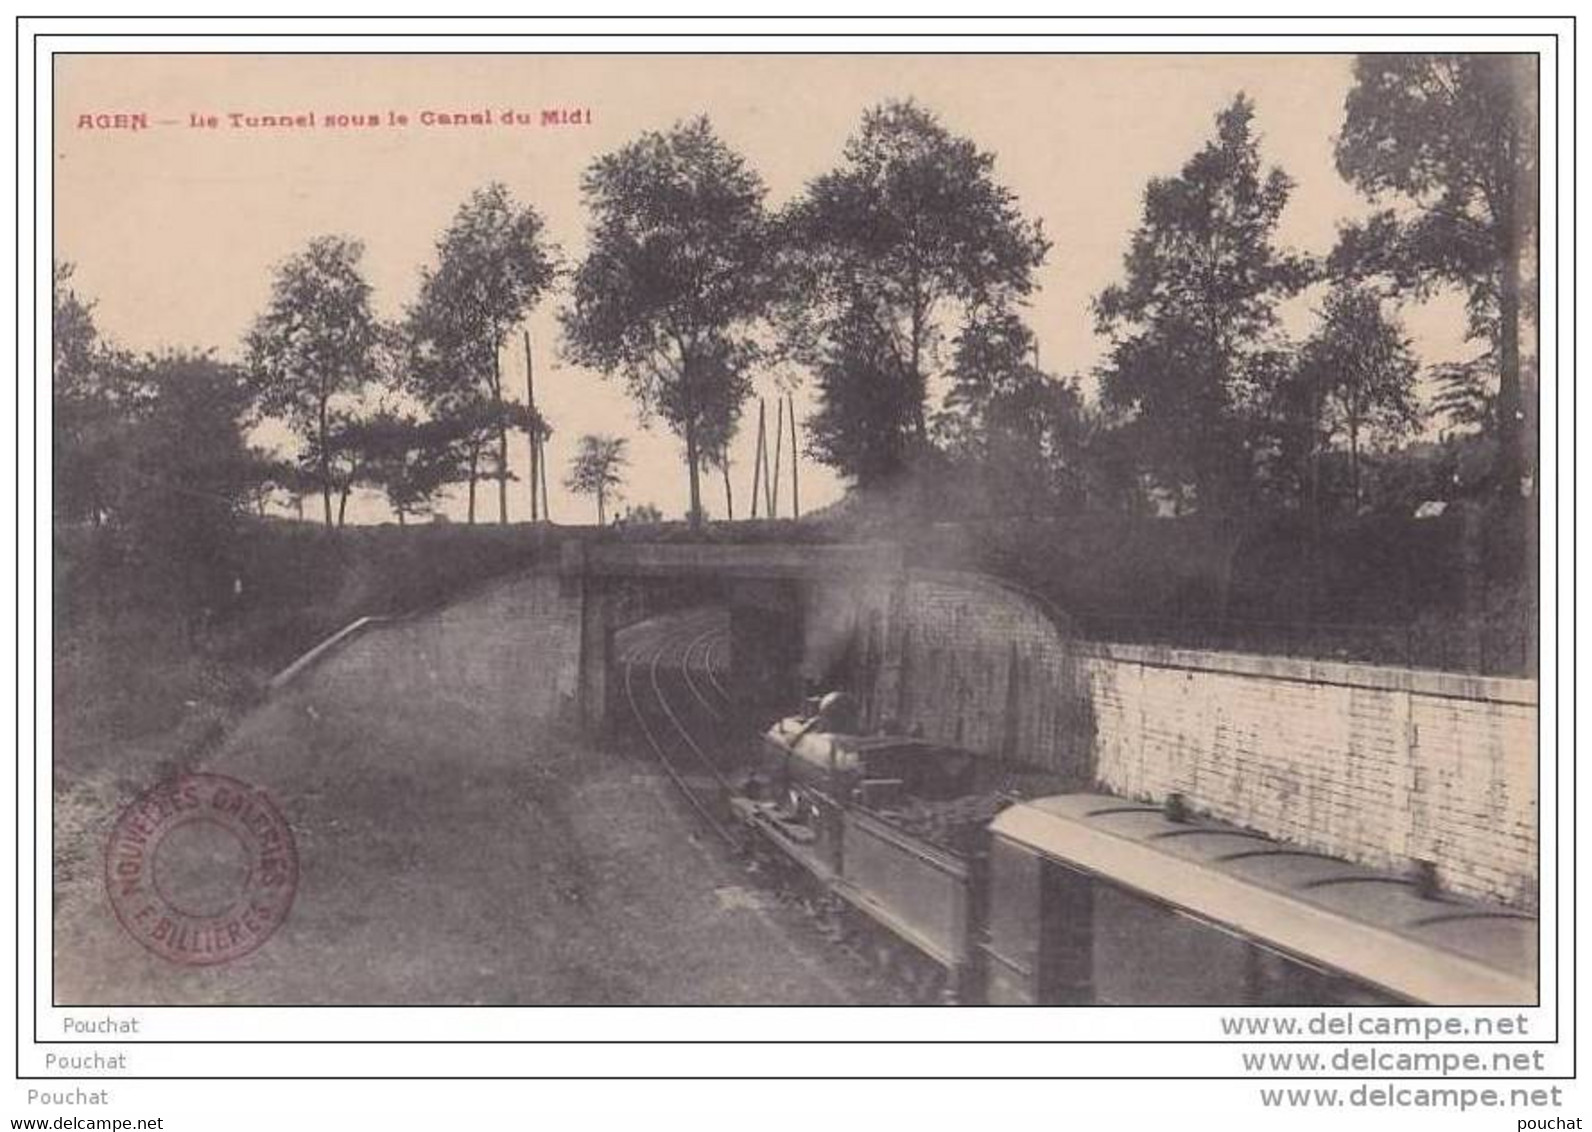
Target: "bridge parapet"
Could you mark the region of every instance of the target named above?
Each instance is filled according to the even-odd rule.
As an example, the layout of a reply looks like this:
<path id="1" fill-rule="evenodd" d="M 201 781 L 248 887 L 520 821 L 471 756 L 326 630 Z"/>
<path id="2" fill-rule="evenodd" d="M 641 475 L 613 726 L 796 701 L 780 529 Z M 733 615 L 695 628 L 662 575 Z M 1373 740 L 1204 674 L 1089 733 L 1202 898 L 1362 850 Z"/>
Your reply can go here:
<path id="1" fill-rule="evenodd" d="M 565 574 L 596 578 L 713 578 L 773 580 L 832 580 L 842 577 L 897 577 L 905 570 L 902 550 L 897 544 L 818 544 L 596 543 L 569 542 L 563 545 L 562 569 Z"/>

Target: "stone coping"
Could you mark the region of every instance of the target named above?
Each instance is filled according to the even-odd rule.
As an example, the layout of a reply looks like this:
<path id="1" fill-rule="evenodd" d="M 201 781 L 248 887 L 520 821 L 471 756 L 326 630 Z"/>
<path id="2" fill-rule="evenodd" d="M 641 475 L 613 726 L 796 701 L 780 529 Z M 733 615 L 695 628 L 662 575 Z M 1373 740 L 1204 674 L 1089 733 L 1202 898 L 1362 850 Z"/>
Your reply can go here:
<path id="1" fill-rule="evenodd" d="M 565 543 L 561 567 L 565 574 L 638 578 L 665 577 L 779 578 L 817 580 L 875 575 L 899 575 L 903 569 L 902 549 L 892 544 L 804 544 L 624 543 Z"/>
<path id="2" fill-rule="evenodd" d="M 1353 662 L 1222 651 L 1194 650 L 1169 646 L 1082 640 L 1073 643 L 1079 654 L 1155 667 L 1220 673 L 1316 684 L 1405 692 L 1440 697 L 1536 707 L 1538 703 L 1538 681 L 1525 678 L 1487 676 L 1430 669 L 1418 669 Z"/>
<path id="3" fill-rule="evenodd" d="M 389 616 L 374 615 L 362 617 L 345 626 L 307 651 L 269 679 L 268 688 L 271 693 L 279 691 L 291 683 L 298 677 L 354 638 L 369 629 L 390 623 L 397 619 Z"/>

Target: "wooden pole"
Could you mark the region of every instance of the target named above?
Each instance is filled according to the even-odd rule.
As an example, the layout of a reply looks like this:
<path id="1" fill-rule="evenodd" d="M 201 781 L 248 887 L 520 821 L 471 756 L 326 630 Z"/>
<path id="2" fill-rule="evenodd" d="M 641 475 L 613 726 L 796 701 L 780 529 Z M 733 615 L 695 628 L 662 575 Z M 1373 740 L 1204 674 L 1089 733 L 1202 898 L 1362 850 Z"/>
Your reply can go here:
<path id="1" fill-rule="evenodd" d="M 541 513 L 544 521 L 551 523 L 551 515 L 548 497 L 547 474 L 548 461 L 545 450 L 545 441 L 539 437 L 537 442 L 538 458 L 540 468 L 541 486 Z"/>
<path id="2" fill-rule="evenodd" d="M 533 523 L 540 519 L 537 497 L 541 440 L 539 431 L 536 427 L 536 407 L 534 387 L 534 368 L 530 337 L 528 329 L 523 332 L 526 368 L 528 407 L 530 411 L 530 419 L 528 426 L 530 469 L 530 487 L 531 519 Z"/>
<path id="3" fill-rule="evenodd" d="M 751 518 L 756 519 L 759 490 L 761 486 L 761 476 L 766 455 L 766 402 L 760 397 L 759 404 L 759 417 L 756 447 L 754 455 L 754 476 L 751 491 Z"/>
<path id="4" fill-rule="evenodd" d="M 784 401 L 782 397 L 777 403 L 776 444 L 773 471 L 770 477 L 772 484 L 772 491 L 769 503 L 769 518 L 778 518 L 779 480 L 782 464 L 784 429 Z"/>
<path id="5" fill-rule="evenodd" d="M 798 464 L 798 455 L 796 425 L 796 413 L 793 394 L 788 394 L 789 407 L 791 476 L 792 484 L 791 492 L 792 500 L 793 519 L 800 519 L 799 497 Z"/>

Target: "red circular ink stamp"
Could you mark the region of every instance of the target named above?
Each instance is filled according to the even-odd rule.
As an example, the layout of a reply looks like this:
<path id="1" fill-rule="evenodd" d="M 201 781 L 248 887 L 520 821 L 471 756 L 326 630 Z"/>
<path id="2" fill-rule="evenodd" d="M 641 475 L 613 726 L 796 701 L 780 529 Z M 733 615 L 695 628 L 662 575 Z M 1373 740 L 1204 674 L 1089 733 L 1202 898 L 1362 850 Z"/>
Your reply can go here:
<path id="1" fill-rule="evenodd" d="M 295 843 L 290 828 L 265 792 L 224 775 L 199 773 L 180 776 L 150 790 L 122 812 L 110 836 L 105 859 L 107 889 L 111 905 L 123 928 L 147 949 L 174 963 L 199 967 L 229 962 L 256 950 L 284 921 L 293 901 L 299 874 Z"/>

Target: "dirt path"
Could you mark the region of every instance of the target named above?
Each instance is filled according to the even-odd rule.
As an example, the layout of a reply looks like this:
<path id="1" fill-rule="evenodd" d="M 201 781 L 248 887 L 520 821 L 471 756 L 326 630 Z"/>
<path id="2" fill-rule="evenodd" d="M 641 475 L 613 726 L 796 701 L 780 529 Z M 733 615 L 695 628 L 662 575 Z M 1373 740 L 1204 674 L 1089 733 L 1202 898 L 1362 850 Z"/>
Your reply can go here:
<path id="1" fill-rule="evenodd" d="M 104 817 L 63 833 L 83 842 L 56 896 L 56 989 L 61 1004 L 252 1003 L 618 1004 L 623 1003 L 845 1003 L 893 1000 L 872 972 L 846 951 L 828 944 L 805 916 L 759 888 L 719 846 L 705 840 L 655 768 L 626 756 L 592 749 L 570 734 L 483 715 L 471 700 L 438 687 L 371 689 L 366 681 L 340 682 L 335 659 L 297 690 L 253 712 L 205 767 L 268 789 L 296 833 L 302 873 L 289 920 L 259 951 L 221 967 L 184 968 L 145 952 L 111 917 L 94 857 L 127 784 L 82 784 L 77 807 L 102 805 Z"/>

